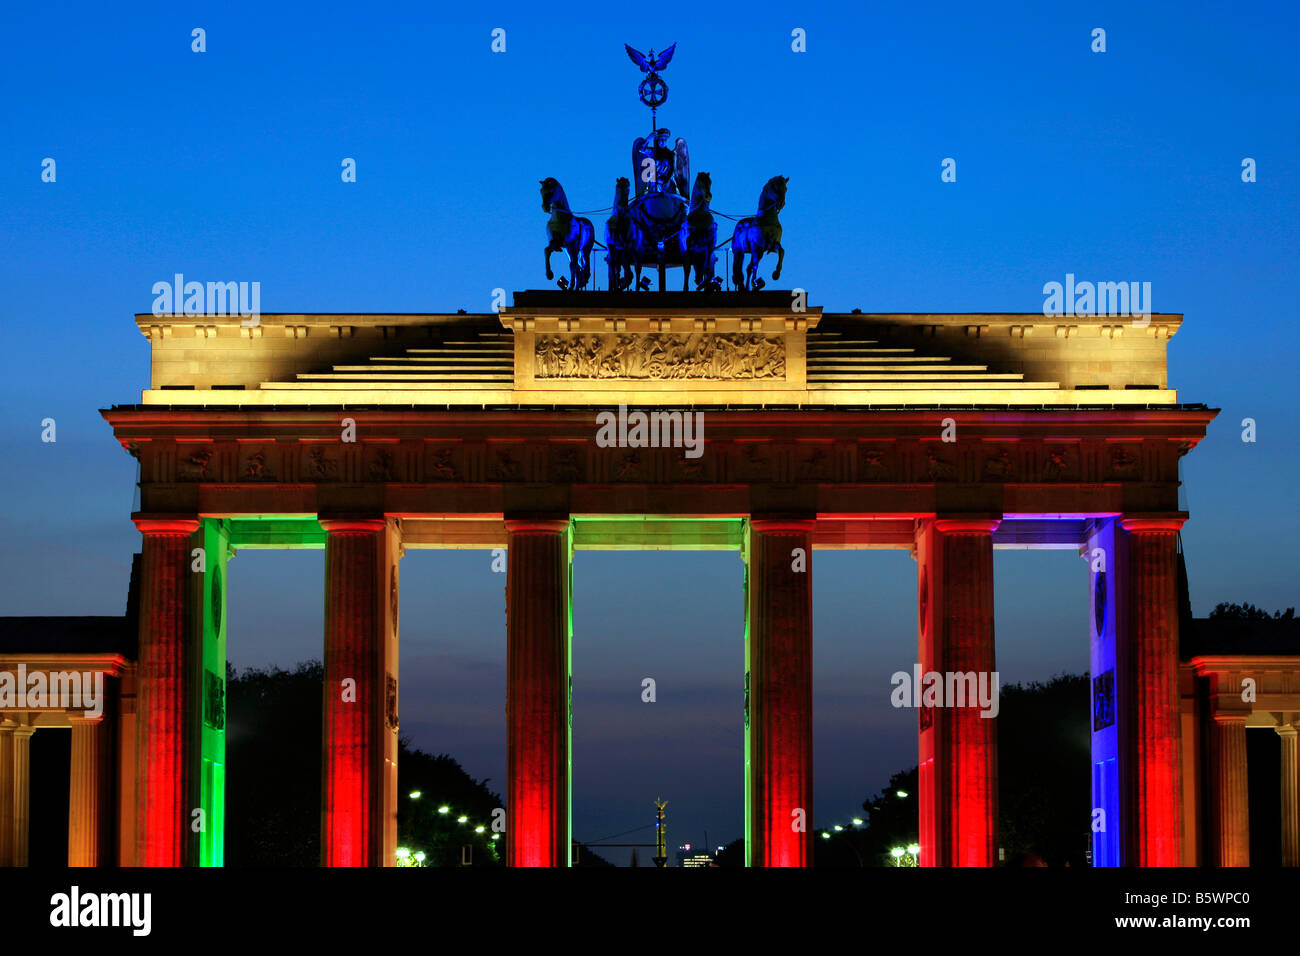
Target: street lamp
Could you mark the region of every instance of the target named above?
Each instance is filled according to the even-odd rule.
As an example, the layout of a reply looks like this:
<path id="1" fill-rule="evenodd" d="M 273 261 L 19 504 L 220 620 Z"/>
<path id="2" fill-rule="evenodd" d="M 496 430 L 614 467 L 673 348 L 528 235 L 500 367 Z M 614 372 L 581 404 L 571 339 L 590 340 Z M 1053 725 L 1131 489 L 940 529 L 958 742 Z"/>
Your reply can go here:
<path id="1" fill-rule="evenodd" d="M 409 793 L 409 798 L 413 800 L 419 800 L 423 793 L 419 790 L 414 790 Z"/>

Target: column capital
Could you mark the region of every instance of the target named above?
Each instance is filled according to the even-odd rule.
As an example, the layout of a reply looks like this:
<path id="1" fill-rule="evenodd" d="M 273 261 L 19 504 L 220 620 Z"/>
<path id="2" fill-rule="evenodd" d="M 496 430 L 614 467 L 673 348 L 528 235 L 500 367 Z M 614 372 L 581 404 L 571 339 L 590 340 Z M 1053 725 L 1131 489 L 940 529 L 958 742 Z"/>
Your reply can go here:
<path id="1" fill-rule="evenodd" d="M 1171 533 L 1179 531 L 1187 518 L 1186 512 L 1158 515 L 1125 515 L 1118 518 L 1121 528 L 1130 533 Z"/>
<path id="2" fill-rule="evenodd" d="M 507 532 L 514 534 L 558 534 L 566 532 L 571 520 L 567 517 L 543 516 L 516 516 L 506 518 L 504 522 Z"/>
<path id="3" fill-rule="evenodd" d="M 803 515 L 772 515 L 751 515 L 749 519 L 750 527 L 755 531 L 766 534 L 779 533 L 802 533 L 814 531 L 816 523 L 815 518 Z"/>
<path id="4" fill-rule="evenodd" d="M 979 515 L 936 515 L 932 520 L 937 531 L 944 534 L 990 534 L 997 529 L 1001 522 L 1001 517 L 994 517 Z"/>
<path id="5" fill-rule="evenodd" d="M 132 515 L 132 520 L 143 534 L 160 535 L 188 535 L 198 530 L 200 522 L 196 516 L 148 514 L 137 513 Z"/>
<path id="6" fill-rule="evenodd" d="M 387 521 L 383 516 L 365 515 L 335 515 L 333 516 L 319 516 L 318 520 L 323 530 L 331 534 L 376 534 L 384 530 Z"/>

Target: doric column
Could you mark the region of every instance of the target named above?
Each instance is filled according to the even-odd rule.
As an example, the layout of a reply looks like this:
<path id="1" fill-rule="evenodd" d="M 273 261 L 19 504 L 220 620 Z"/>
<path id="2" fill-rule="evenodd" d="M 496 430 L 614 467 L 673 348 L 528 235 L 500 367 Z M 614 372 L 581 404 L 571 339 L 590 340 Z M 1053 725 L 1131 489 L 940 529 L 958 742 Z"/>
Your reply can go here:
<path id="1" fill-rule="evenodd" d="M 14 813 L 14 785 L 13 770 L 14 748 L 13 725 L 0 717 L 0 867 L 9 867 L 13 865 L 12 851 L 13 845 Z"/>
<path id="2" fill-rule="evenodd" d="M 748 579 L 746 663 L 747 691 L 747 859 L 750 866 L 810 866 L 812 862 L 813 791 L 811 534 L 815 523 L 808 519 L 755 518 L 749 520 L 746 554 Z"/>
<path id="3" fill-rule="evenodd" d="M 322 863 L 327 866 L 394 866 L 396 839 L 397 681 L 398 672 L 397 631 L 399 542 L 395 522 L 379 517 L 321 518 L 326 537 L 325 612 L 322 760 Z"/>
<path id="4" fill-rule="evenodd" d="M 939 866 L 991 866 L 995 864 L 997 821 L 997 723 L 991 695 L 998 693 L 995 648 L 992 535 L 1000 520 L 981 517 L 923 519 L 917 533 L 919 628 L 919 653 L 923 695 L 920 705 L 919 780 L 921 864 Z M 940 674 L 944 690 L 954 688 L 954 700 L 942 693 L 938 706 L 925 706 L 924 690 L 929 674 Z M 980 704 L 981 688 L 990 707 Z"/>
<path id="5" fill-rule="evenodd" d="M 13 730 L 13 819 L 12 842 L 12 866 L 23 867 L 28 865 L 30 825 L 30 744 L 35 728 L 29 724 L 21 724 Z"/>
<path id="6" fill-rule="evenodd" d="M 200 526 L 197 519 L 135 518 L 143 537 L 139 625 L 138 743 L 136 752 L 137 820 L 137 866 L 185 866 L 192 808 L 186 806 L 194 760 L 191 715 L 201 703 L 191 673 L 194 657 L 188 620 L 187 594 L 191 570 L 190 535 Z"/>
<path id="7" fill-rule="evenodd" d="M 1178 626 L 1176 537 L 1183 517 L 1121 517 L 1126 553 L 1121 572 L 1125 609 L 1117 634 L 1117 708 L 1124 765 L 1121 792 L 1124 864 L 1130 866 L 1181 866 L 1181 735 L 1178 689 Z"/>
<path id="8" fill-rule="evenodd" d="M 570 735 L 571 731 L 570 640 L 570 545 L 567 519 L 507 519 L 508 544 L 507 621 L 508 642 L 507 711 L 508 758 L 507 807 L 508 864 L 512 866 L 568 866 L 570 861 Z"/>
<path id="9" fill-rule="evenodd" d="M 116 861 L 111 859 L 104 865 L 124 867 L 137 867 L 138 840 L 137 835 L 138 817 L 136 812 L 139 781 L 136 777 L 138 738 L 138 663 L 128 662 L 122 669 L 113 709 L 115 723 L 111 743 L 111 778 L 113 782 L 112 795 L 117 811 L 111 815 Z"/>
<path id="10" fill-rule="evenodd" d="M 214 518 L 203 518 L 197 534 L 191 539 L 193 547 L 201 547 L 204 555 L 203 572 L 191 572 L 190 606 L 193 650 L 190 677 L 195 687 L 196 705 L 190 714 L 190 732 L 193 738 L 193 770 L 189 784 L 188 800 L 190 808 L 201 808 L 204 825 L 197 833 L 191 826 L 186 859 L 190 866 L 222 866 L 224 861 L 225 814 L 225 680 L 227 668 L 226 647 L 226 586 L 228 561 L 231 556 L 227 523 Z"/>
<path id="11" fill-rule="evenodd" d="M 72 718 L 71 741 L 68 830 L 68 867 L 95 867 L 101 865 L 102 814 L 107 804 L 103 781 L 106 765 L 106 756 L 101 742 L 106 733 L 103 719 Z"/>
<path id="12" fill-rule="evenodd" d="M 1212 734 L 1215 803 L 1212 809 L 1215 818 L 1216 862 L 1220 867 L 1247 867 L 1250 861 L 1246 732 L 1246 714 L 1214 714 Z"/>
<path id="13" fill-rule="evenodd" d="M 1281 739 L 1281 833 L 1282 867 L 1300 867 L 1300 733 L 1294 720 L 1275 728 Z M 1300 714 L 1292 716 L 1300 719 Z"/>

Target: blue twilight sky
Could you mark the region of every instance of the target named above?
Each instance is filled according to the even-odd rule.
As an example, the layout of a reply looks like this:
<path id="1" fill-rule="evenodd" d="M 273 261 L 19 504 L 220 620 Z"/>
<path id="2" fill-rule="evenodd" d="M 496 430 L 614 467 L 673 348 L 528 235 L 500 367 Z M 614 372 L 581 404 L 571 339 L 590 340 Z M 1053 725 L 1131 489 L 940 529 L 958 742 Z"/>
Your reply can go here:
<path id="1" fill-rule="evenodd" d="M 1040 311 L 1045 281 L 1078 278 L 1151 281 L 1155 310 L 1186 313 L 1170 351 L 1170 380 L 1184 398 L 1224 409 L 1205 442 L 1185 462 L 1188 564 L 1197 614 L 1224 600 L 1294 606 L 1297 466 L 1295 382 L 1300 144 L 1295 3 L 766 4 L 703 7 L 653 19 L 641 5 L 165 3 L 5 3 L 0 14 L 0 320 L 4 323 L 0 614 L 118 613 L 138 536 L 130 522 L 135 465 L 116 445 L 96 409 L 139 400 L 149 353 L 131 318 L 152 305 L 151 285 L 172 276 L 261 282 L 263 312 L 489 311 L 492 289 L 544 288 L 538 179 L 557 176 L 577 209 L 605 207 L 648 120 L 634 93 L 640 76 L 621 48 L 678 45 L 661 122 L 689 141 L 694 169 L 712 172 L 716 210 L 747 215 L 770 175 L 789 175 L 784 284 L 809 289 L 811 304 L 844 311 Z M 654 796 L 670 799 L 670 843 L 725 843 L 741 834 L 741 565 L 735 554 L 579 554 L 576 564 L 575 833 L 590 840 L 649 821 Z M 914 756 L 914 715 L 888 707 L 889 674 L 914 660 L 914 566 L 904 551 L 816 555 L 816 823 L 843 821 Z M 402 724 L 421 748 L 454 754 L 472 774 L 505 783 L 503 581 L 484 552 L 410 552 L 403 566 Z M 1087 668 L 1086 575 L 1070 552 L 997 553 L 998 659 L 1005 683 Z M 321 653 L 320 553 L 243 553 L 230 566 L 230 656 L 239 665 L 291 662 Z M 658 703 L 640 702 L 642 677 L 657 678 Z M 342 158 L 357 159 L 358 182 L 341 183 Z M 957 183 L 939 182 L 944 157 L 957 159 Z M 57 443 L 39 441 L 45 417 L 57 420 Z M 1242 158 L 1257 161 L 1258 182 L 1242 183 Z M 206 29 L 207 52 L 191 52 L 192 28 Z M 1244 417 L 1257 421 L 1258 442 L 1240 441 Z M 1093 28 L 1106 29 L 1106 53 L 1090 52 Z M 491 53 L 491 32 L 506 29 L 506 53 Z M 57 182 L 41 182 L 43 158 L 56 160 Z M 791 51 L 793 29 L 806 30 L 807 53 Z"/>

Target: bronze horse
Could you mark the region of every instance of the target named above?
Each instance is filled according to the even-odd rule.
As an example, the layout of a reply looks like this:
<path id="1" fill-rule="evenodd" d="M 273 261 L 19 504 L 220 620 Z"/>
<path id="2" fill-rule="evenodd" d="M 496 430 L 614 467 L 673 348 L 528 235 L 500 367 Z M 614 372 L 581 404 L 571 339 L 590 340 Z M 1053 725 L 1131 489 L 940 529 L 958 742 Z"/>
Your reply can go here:
<path id="1" fill-rule="evenodd" d="M 640 269 L 639 245 L 640 240 L 638 231 L 629 211 L 629 197 L 630 185 L 627 177 L 619 177 L 616 181 L 615 197 L 612 206 L 613 213 L 606 223 L 606 242 L 609 273 L 609 290 L 616 291 L 627 288 L 633 281 L 633 268 Z"/>
<path id="2" fill-rule="evenodd" d="M 710 210 L 711 194 L 711 175 L 705 171 L 696 176 L 686 220 L 680 232 L 680 248 L 683 271 L 683 291 L 689 290 L 691 271 L 694 267 L 697 289 L 713 289 L 717 283 L 715 272 L 716 260 L 715 251 L 717 227 Z"/>
<path id="3" fill-rule="evenodd" d="M 540 181 L 543 211 L 552 214 L 547 226 L 548 241 L 545 251 L 546 276 L 548 280 L 555 278 L 550 265 L 551 254 L 565 248 L 569 257 L 570 275 L 568 280 L 561 278 L 559 283 L 562 289 L 584 290 L 590 279 L 590 255 L 594 242 L 594 228 L 590 220 L 576 216 L 571 212 L 566 196 L 559 182 L 553 176 Z"/>
<path id="4" fill-rule="evenodd" d="M 784 251 L 781 243 L 782 229 L 777 216 L 784 206 L 788 177 L 776 176 L 769 180 L 760 194 L 757 215 L 740 220 L 735 227 L 732 244 L 733 256 L 733 279 L 736 290 L 757 291 L 765 284 L 758 276 L 758 262 L 765 253 L 774 252 L 778 253 L 778 263 L 772 275 L 773 280 L 779 280 L 783 263 Z M 746 252 L 752 255 L 748 267 L 744 267 L 743 259 Z"/>

